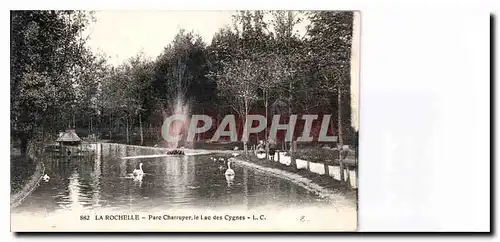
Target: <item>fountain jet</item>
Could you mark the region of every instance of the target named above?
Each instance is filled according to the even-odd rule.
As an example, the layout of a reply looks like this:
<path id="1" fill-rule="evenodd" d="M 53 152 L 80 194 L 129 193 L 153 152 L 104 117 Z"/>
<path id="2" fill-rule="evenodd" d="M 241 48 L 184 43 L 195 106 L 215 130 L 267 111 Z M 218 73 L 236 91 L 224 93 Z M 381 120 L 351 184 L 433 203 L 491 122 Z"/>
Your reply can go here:
<path id="1" fill-rule="evenodd" d="M 183 100 L 179 95 L 171 105 L 173 114 L 185 117 L 187 119 L 183 122 L 176 121 L 171 123 L 167 130 L 163 130 L 164 134 L 163 133 L 164 138 L 168 138 L 165 136 L 172 135 L 184 137 L 184 147 L 186 147 L 185 135 L 183 135 L 186 128 L 186 124 L 189 123 L 189 105 L 183 101 Z M 167 148 L 172 148 L 174 149 L 179 147 L 179 143 L 180 139 L 170 140 L 166 139 L 167 143 Z"/>

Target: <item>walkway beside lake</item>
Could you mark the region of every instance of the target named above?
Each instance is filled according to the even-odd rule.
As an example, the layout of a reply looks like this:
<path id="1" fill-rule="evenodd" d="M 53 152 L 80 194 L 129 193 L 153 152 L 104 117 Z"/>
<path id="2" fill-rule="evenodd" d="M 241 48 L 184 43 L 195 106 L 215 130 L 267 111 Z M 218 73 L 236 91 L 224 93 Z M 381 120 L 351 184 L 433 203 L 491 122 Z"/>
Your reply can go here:
<path id="1" fill-rule="evenodd" d="M 309 162 L 309 170 L 314 173 L 321 174 L 319 175 L 324 175 L 325 173 L 324 165 L 320 163 Z M 279 160 L 281 164 L 289 166 L 291 162 L 290 156 L 285 156 L 286 152 L 278 152 L 275 157 L 275 161 Z M 329 175 L 338 180 L 341 180 L 340 175 L 340 166 L 335 166 L 329 165 Z M 345 177 L 347 177 L 347 172 L 349 172 L 350 178 L 350 183 L 353 188 L 357 188 L 357 181 L 356 172 L 353 170 L 349 171 L 344 171 Z M 307 169 L 307 160 L 296 159 L 297 167 L 299 169 Z M 279 154 L 279 159 L 277 158 Z"/>
<path id="2" fill-rule="evenodd" d="M 324 179 L 324 176 L 317 176 L 313 177 L 302 172 L 296 172 L 296 173 L 278 168 L 272 167 L 263 162 L 256 162 L 256 160 L 243 157 L 234 157 L 229 159 L 240 165 L 264 172 L 283 179 L 288 180 L 314 193 L 320 197 L 332 202 L 339 208 L 356 208 L 357 199 L 356 198 L 356 194 L 352 191 L 346 189 L 342 189 L 343 185 L 338 181 L 334 181 L 333 178 L 329 179 Z M 273 163 L 266 163 L 271 164 Z"/>

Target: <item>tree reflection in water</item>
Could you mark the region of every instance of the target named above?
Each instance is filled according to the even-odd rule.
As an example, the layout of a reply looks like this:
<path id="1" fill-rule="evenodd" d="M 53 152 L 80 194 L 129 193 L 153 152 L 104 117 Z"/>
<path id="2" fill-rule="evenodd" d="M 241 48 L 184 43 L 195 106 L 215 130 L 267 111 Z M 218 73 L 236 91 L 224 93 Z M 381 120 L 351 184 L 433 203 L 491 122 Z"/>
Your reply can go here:
<path id="1" fill-rule="evenodd" d="M 305 204 L 326 204 L 303 189 L 287 181 L 245 168 L 234 163 L 230 166 L 236 174 L 233 181 L 228 184 L 224 175 L 225 170 L 219 170 L 219 163 L 212 161 L 208 155 L 198 156 L 179 156 L 124 160 L 119 158 L 124 156 L 147 155 L 156 153 L 151 149 L 132 148 L 121 145 L 103 144 L 102 149 L 98 150 L 93 161 L 77 160 L 66 161 L 55 159 L 47 159 L 46 164 L 51 181 L 41 185 L 17 208 L 21 210 L 43 210 L 49 213 L 60 208 L 64 210 L 69 209 L 99 209 L 104 208 L 118 210 L 130 210 L 143 211 L 192 208 L 214 208 L 241 207 L 250 209 L 265 206 L 273 206 L 277 208 Z M 142 181 L 135 181 L 131 178 L 125 179 L 141 161 L 145 174 Z"/>

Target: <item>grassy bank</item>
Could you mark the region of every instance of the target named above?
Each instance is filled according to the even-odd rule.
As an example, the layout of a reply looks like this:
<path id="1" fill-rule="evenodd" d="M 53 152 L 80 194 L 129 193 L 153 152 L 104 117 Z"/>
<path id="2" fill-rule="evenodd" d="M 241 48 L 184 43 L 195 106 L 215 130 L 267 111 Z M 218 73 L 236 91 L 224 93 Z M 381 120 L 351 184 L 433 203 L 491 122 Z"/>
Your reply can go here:
<path id="1" fill-rule="evenodd" d="M 338 150 L 326 148 L 318 147 L 306 147 L 308 148 L 297 149 L 294 154 L 296 159 L 306 160 L 312 162 L 318 163 L 338 166 L 339 164 L 338 160 L 339 154 Z M 346 155 L 345 160 L 344 158 L 344 163 L 349 166 L 349 168 L 353 169 L 355 165 L 355 155 L 354 151 L 349 151 Z"/>
<path id="2" fill-rule="evenodd" d="M 11 194 L 18 192 L 29 180 L 31 176 L 35 171 L 36 165 L 31 159 L 27 159 L 21 155 L 17 154 L 15 155 L 11 155 L 10 161 L 11 163 L 10 167 L 11 171 Z"/>

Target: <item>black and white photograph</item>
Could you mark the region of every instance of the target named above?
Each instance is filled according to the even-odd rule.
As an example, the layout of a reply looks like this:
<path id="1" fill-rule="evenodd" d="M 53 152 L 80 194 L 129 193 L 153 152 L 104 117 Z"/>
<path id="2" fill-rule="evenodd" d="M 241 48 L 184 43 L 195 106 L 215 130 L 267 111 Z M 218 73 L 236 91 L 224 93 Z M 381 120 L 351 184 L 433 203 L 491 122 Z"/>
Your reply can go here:
<path id="1" fill-rule="evenodd" d="M 187 232 L 210 231 L 289 231 L 356 231 L 358 223 L 358 163 L 358 156 L 359 116 L 360 52 L 362 11 L 243 10 L 239 11 L 107 10 L 11 10 L 10 15 L 10 189 L 11 232 L 117 231 L 182 231 Z"/>

